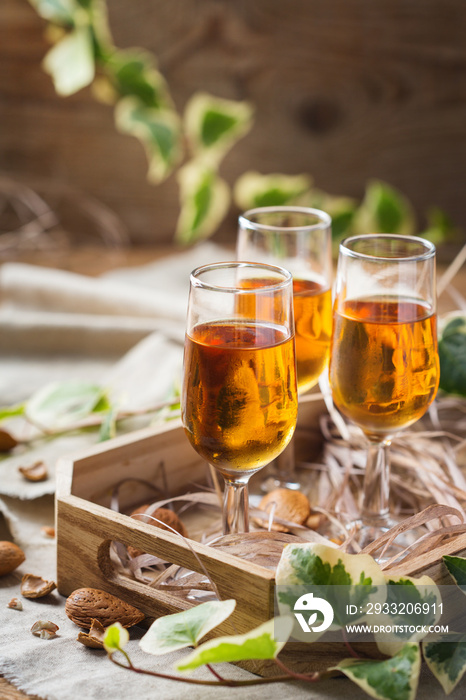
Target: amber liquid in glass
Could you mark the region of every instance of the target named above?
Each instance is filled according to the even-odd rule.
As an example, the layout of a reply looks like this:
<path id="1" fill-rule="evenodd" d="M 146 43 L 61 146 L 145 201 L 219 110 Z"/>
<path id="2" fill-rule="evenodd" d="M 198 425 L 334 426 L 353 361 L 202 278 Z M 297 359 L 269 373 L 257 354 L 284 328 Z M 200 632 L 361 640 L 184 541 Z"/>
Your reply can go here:
<path id="1" fill-rule="evenodd" d="M 293 279 L 293 294 L 298 390 L 302 394 L 316 384 L 328 361 L 330 347 L 332 324 L 331 289 L 326 290 L 316 282 L 308 280 Z"/>
<path id="2" fill-rule="evenodd" d="M 328 361 L 329 356 L 332 326 L 331 290 L 323 288 L 318 282 L 300 279 L 293 279 L 293 298 L 298 392 L 303 393 L 316 384 Z M 271 297 L 248 295 L 238 297 L 237 310 L 244 317 L 253 317 L 267 308 L 266 312 L 270 317 L 272 305 L 278 303 Z M 251 279 L 242 286 L 246 289 L 253 289 L 263 286 L 267 282 Z M 276 308 L 273 313 L 277 316 Z"/>
<path id="3" fill-rule="evenodd" d="M 330 371 L 333 399 L 340 411 L 363 429 L 369 435 L 390 434 L 415 422 L 424 414 L 436 395 L 439 378 L 439 369 L 437 349 L 436 318 L 427 307 L 415 301 L 374 298 L 346 302 L 341 313 L 335 313 Z"/>
<path id="4" fill-rule="evenodd" d="M 295 366 L 293 352 L 293 337 L 287 337 L 280 327 L 245 322 L 243 323 L 207 323 L 194 327 L 185 344 L 185 376 L 183 390 L 184 417 L 183 421 L 188 438 L 199 454 L 226 476 L 239 473 L 251 473 L 266 465 L 282 451 L 292 437 L 297 415 L 297 396 Z"/>

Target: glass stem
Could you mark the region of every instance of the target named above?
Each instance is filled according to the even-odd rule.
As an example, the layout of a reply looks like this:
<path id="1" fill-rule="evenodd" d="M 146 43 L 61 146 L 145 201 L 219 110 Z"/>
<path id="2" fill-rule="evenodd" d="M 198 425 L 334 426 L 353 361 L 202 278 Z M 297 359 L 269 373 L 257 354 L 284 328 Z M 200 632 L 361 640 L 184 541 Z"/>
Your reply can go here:
<path id="1" fill-rule="evenodd" d="M 276 470 L 275 479 L 275 486 L 296 490 L 300 489 L 300 485 L 296 473 L 295 445 L 294 435 L 290 442 L 287 446 L 277 457 L 275 461 Z"/>
<path id="2" fill-rule="evenodd" d="M 248 497 L 248 481 L 241 481 L 241 482 L 229 480 L 225 478 L 223 516 L 222 522 L 224 535 L 236 533 L 249 532 Z"/>
<path id="3" fill-rule="evenodd" d="M 388 438 L 382 441 L 370 441 L 369 444 L 364 480 L 363 501 L 361 510 L 363 523 L 369 525 L 381 524 L 388 519 L 389 511 L 389 455 L 390 439 Z"/>
<path id="4" fill-rule="evenodd" d="M 295 470 L 295 458 L 294 439 L 292 438 L 290 442 L 276 458 L 277 474 L 279 480 L 283 482 L 289 481 L 294 476 Z"/>

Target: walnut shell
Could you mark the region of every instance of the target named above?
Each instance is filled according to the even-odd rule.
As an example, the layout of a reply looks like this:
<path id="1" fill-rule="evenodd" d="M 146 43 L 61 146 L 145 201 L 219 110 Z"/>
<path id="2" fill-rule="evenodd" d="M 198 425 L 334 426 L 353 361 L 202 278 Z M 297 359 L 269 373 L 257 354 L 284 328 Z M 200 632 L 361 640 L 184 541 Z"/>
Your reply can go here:
<path id="1" fill-rule="evenodd" d="M 21 563 L 25 561 L 25 555 L 22 549 L 14 543 L 9 541 L 0 541 L 0 576 L 6 575 L 14 571 Z"/>
<path id="2" fill-rule="evenodd" d="M 259 508 L 269 514 L 275 505 L 274 515 L 278 518 L 301 525 L 305 523 L 310 514 L 311 510 L 309 500 L 302 492 L 283 488 L 278 488 L 271 491 L 263 497 L 259 505 Z M 290 532 L 289 528 L 279 523 L 273 522 L 270 530 L 284 532 Z"/>
<path id="3" fill-rule="evenodd" d="M 65 611 L 69 618 L 80 627 L 90 629 L 94 620 L 100 622 L 102 626 L 106 627 L 116 622 L 120 622 L 123 627 L 131 627 L 144 619 L 145 615 L 135 607 L 113 595 L 99 589 L 87 588 L 82 588 L 74 591 L 66 600 Z"/>
<path id="4" fill-rule="evenodd" d="M 22 578 L 20 592 L 26 598 L 34 599 L 46 596 L 56 588 L 55 582 L 46 580 L 39 576 L 31 574 L 25 574 Z"/>
<path id="5" fill-rule="evenodd" d="M 158 508 L 153 512 L 144 517 L 144 515 L 151 506 L 150 504 L 146 504 L 131 512 L 130 517 L 137 516 L 136 520 L 150 524 L 165 530 L 170 530 L 170 528 L 156 522 L 152 519 L 154 518 L 158 519 L 178 532 L 184 537 L 188 536 L 186 528 L 176 513 L 169 509 L 163 508 Z M 135 557 L 144 554 L 143 550 L 130 546 L 127 549 L 129 557 Z"/>

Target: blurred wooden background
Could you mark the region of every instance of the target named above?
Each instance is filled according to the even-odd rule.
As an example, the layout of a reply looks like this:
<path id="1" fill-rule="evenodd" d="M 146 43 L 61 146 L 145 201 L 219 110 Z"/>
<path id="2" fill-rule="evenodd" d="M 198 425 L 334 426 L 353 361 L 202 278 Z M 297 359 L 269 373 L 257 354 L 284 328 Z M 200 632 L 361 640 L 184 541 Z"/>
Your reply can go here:
<path id="1" fill-rule="evenodd" d="M 331 193 L 362 197 L 366 180 L 379 177 L 403 191 L 412 201 L 423 224 L 423 213 L 432 205 L 440 207 L 466 232 L 466 6 L 461 0 L 219 0 L 108 0 L 112 33 L 119 48 L 141 46 L 155 53 L 180 111 L 194 90 L 205 90 L 222 97 L 251 100 L 256 106 L 255 126 L 248 136 L 236 145 L 222 164 L 221 175 L 231 184 L 247 168 L 262 172 L 311 173 L 317 186 Z M 58 97 L 40 62 L 49 47 L 43 37 L 44 24 L 26 0 L 0 0 L 0 172 L 52 195 L 64 187 L 97 199 L 118 214 L 134 244 L 165 244 L 171 240 L 178 215 L 178 191 L 174 175 L 158 188 L 146 183 L 146 155 L 138 141 L 115 132 L 112 109 L 95 101 L 89 89 L 67 98 Z M 218 237 L 234 236 L 236 212 L 233 208 Z"/>

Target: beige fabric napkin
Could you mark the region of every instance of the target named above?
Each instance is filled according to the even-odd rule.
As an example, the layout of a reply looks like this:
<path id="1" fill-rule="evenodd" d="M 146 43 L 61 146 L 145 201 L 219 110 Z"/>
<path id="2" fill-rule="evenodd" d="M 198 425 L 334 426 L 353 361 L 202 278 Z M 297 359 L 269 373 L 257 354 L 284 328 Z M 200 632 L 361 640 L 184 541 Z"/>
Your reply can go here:
<path id="1" fill-rule="evenodd" d="M 177 342 L 183 341 L 187 298 L 190 272 L 199 265 L 233 257 L 231 251 L 212 243 L 206 243 L 187 251 L 141 267 L 123 269 L 95 278 L 59 270 L 18 263 L 5 263 L 0 269 L 0 353 L 15 353 L 42 354 L 51 352 L 91 356 L 120 355 L 149 333 L 156 331 Z"/>

